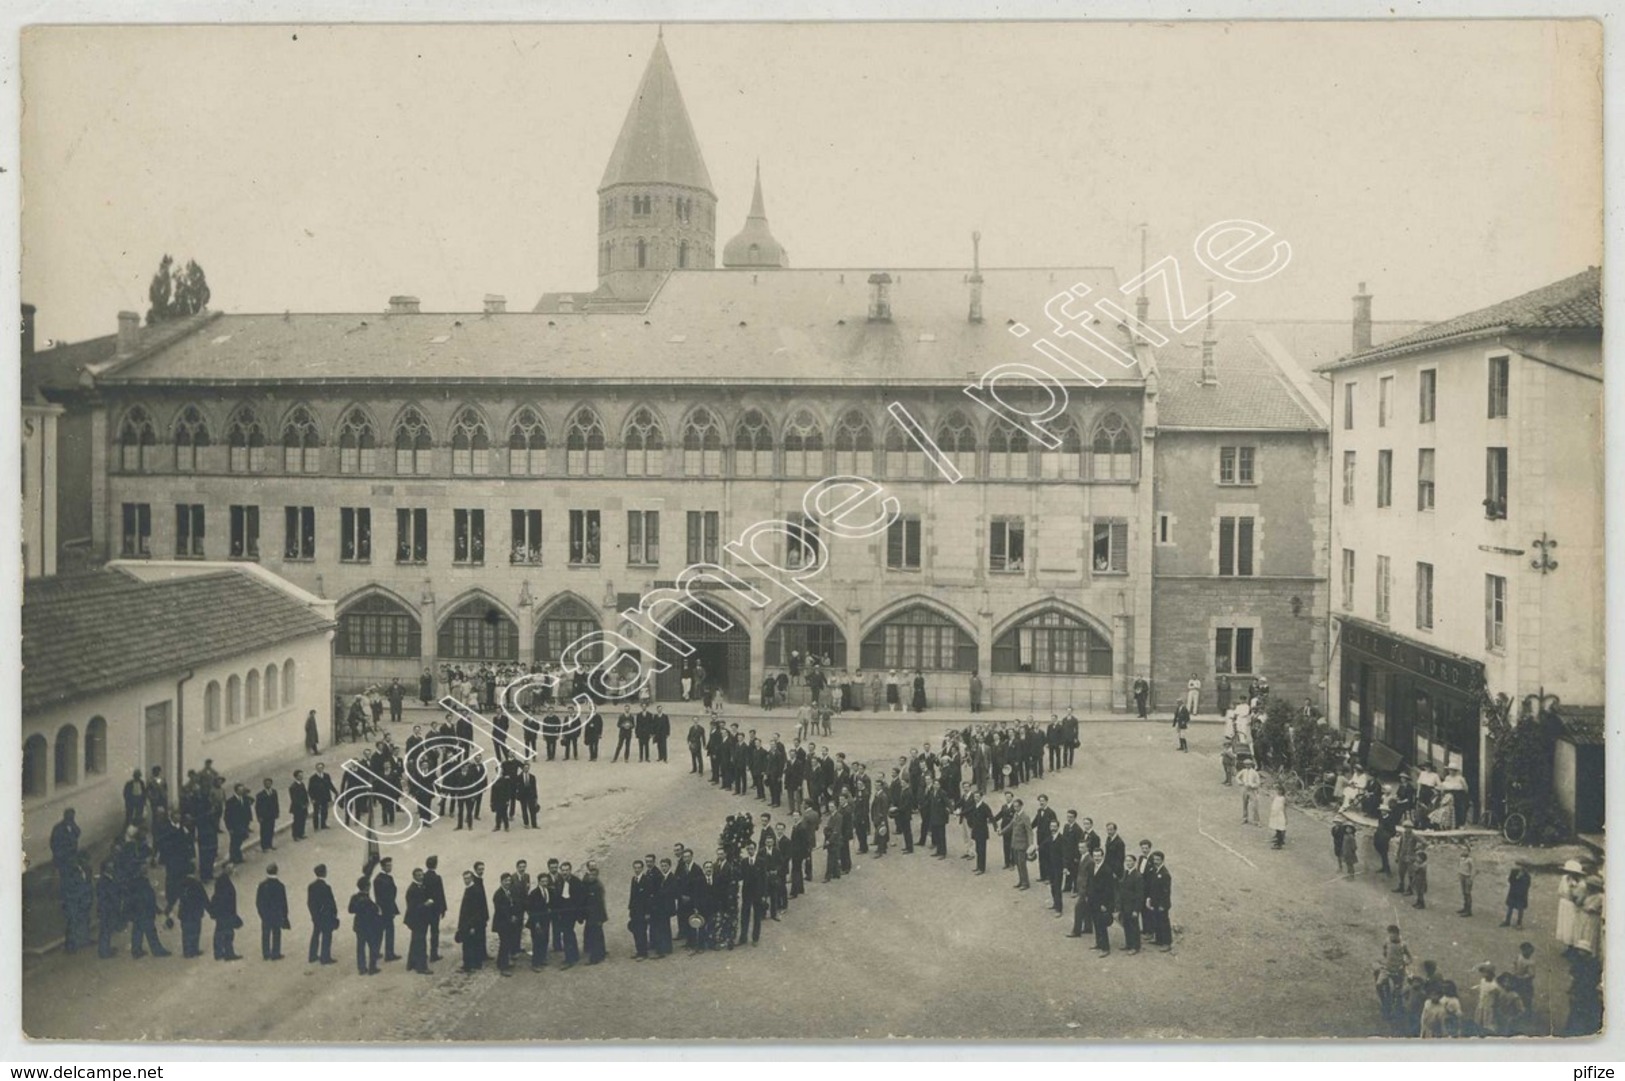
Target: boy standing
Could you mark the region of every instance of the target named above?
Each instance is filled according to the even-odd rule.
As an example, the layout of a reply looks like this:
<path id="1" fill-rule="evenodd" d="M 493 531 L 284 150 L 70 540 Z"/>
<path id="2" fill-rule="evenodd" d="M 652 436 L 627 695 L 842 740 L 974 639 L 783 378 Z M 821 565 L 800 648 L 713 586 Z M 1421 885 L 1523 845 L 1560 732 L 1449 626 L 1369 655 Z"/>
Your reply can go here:
<path id="1" fill-rule="evenodd" d="M 1462 907 L 1458 912 L 1459 916 L 1468 917 L 1472 916 L 1472 892 L 1475 869 L 1469 843 L 1464 840 L 1462 844 L 1462 850 L 1458 863 L 1458 877 L 1460 882 L 1463 900 Z"/>

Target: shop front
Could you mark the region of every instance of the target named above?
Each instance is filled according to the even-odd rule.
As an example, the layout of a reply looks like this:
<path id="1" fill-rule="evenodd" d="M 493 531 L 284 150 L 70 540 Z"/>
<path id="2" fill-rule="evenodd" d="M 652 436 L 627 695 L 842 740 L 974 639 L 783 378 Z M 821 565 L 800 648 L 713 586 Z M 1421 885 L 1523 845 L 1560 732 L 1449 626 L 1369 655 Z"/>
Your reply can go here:
<path id="1" fill-rule="evenodd" d="M 1485 679 L 1482 663 L 1434 649 L 1356 619 L 1344 617 L 1341 621 L 1340 724 L 1351 733 L 1358 732 L 1366 763 L 1385 772 L 1432 763 L 1441 773 L 1446 767 L 1459 768 L 1469 784 L 1472 807 L 1479 808 L 1481 779 L 1480 696 Z"/>

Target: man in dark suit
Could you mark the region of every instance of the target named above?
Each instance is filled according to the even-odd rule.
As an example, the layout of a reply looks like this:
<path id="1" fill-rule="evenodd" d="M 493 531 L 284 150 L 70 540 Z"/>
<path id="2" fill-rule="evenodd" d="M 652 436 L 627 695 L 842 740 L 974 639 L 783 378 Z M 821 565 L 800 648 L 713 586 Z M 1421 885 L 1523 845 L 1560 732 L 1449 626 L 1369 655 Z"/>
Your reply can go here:
<path id="1" fill-rule="evenodd" d="M 1050 808 L 1047 795 L 1038 796 L 1038 809 L 1033 817 L 1034 832 L 1039 854 L 1040 882 L 1047 882 L 1062 875 L 1057 860 L 1057 837 L 1059 830 L 1059 820 L 1054 810 Z"/>
<path id="2" fill-rule="evenodd" d="M 295 770 L 288 791 L 290 810 L 292 818 L 292 840 L 299 841 L 304 839 L 310 804 L 310 797 L 307 785 L 303 778 L 303 770 Z"/>
<path id="3" fill-rule="evenodd" d="M 521 767 L 515 782 L 517 800 L 520 807 L 524 828 L 538 829 L 539 799 L 537 781 L 527 761 Z"/>
<path id="4" fill-rule="evenodd" d="M 650 762 L 650 745 L 654 732 L 654 715 L 645 707 L 636 715 L 634 727 L 638 745 L 638 762 Z"/>
<path id="5" fill-rule="evenodd" d="M 873 785 L 869 806 L 870 824 L 874 834 L 874 858 L 882 858 L 886 853 L 891 827 L 890 822 L 891 800 L 889 787 L 884 782 Z"/>
<path id="6" fill-rule="evenodd" d="M 691 760 L 691 773 L 704 775 L 704 765 L 702 753 L 704 748 L 706 732 L 697 717 L 687 732 L 686 738 Z"/>
<path id="7" fill-rule="evenodd" d="M 1107 865 L 1104 851 L 1096 850 L 1092 855 L 1092 867 L 1088 877 L 1089 883 L 1083 900 L 1087 903 L 1095 935 L 1095 949 L 1104 956 L 1110 953 L 1109 929 L 1118 906 L 1117 883 L 1112 868 Z"/>
<path id="8" fill-rule="evenodd" d="M 313 830 L 323 830 L 328 828 L 329 808 L 337 793 L 331 777 L 327 774 L 324 763 L 318 763 L 308 785 L 313 815 Z"/>
<path id="9" fill-rule="evenodd" d="M 327 869 L 325 864 L 318 864 L 314 869 L 315 878 L 307 888 L 307 908 L 311 919 L 312 927 L 308 958 L 309 963 L 331 964 L 336 962 L 332 955 L 332 934 L 341 925 L 335 897 L 326 879 Z"/>
<path id="10" fill-rule="evenodd" d="M 826 853 L 825 869 L 822 881 L 826 883 L 841 878 L 840 851 L 842 844 L 842 810 L 838 807 L 833 807 L 823 823 L 823 847 Z"/>
<path id="11" fill-rule="evenodd" d="M 553 879 L 552 909 L 553 948 L 564 955 L 563 969 L 570 969 L 580 960 L 580 949 L 575 925 L 584 918 L 583 897 L 580 879 L 573 875 L 571 863 L 561 863 L 557 877 Z"/>
<path id="12" fill-rule="evenodd" d="M 201 881 L 195 873 L 188 873 L 182 879 L 176 899 L 177 915 L 181 924 L 183 957 L 189 958 L 201 956 L 200 941 L 202 920 L 209 908 L 209 897 Z"/>
<path id="13" fill-rule="evenodd" d="M 762 922 L 768 907 L 767 888 L 767 864 L 759 857 L 755 843 L 747 843 L 737 871 L 742 886 L 740 931 L 738 941 L 741 946 L 749 939 L 753 945 L 759 944 Z"/>
<path id="14" fill-rule="evenodd" d="M 537 971 L 546 966 L 551 936 L 550 932 L 551 878 L 550 874 L 538 874 L 533 885 L 525 895 L 525 925 L 531 932 L 531 970 Z"/>
<path id="15" fill-rule="evenodd" d="M 990 835 L 990 829 L 993 819 L 992 812 L 983 799 L 980 791 L 972 791 L 968 798 L 968 803 L 965 810 L 965 819 L 970 831 L 975 850 L 976 867 L 974 873 L 978 875 L 985 874 L 986 866 L 987 845 Z"/>
<path id="16" fill-rule="evenodd" d="M 465 871 L 463 875 L 464 890 L 461 901 L 455 941 L 463 947 L 463 972 L 474 972 L 482 967 L 485 955 L 485 938 L 489 917 L 488 901 L 482 885 L 472 872 Z"/>
<path id="17" fill-rule="evenodd" d="M 407 970 L 427 975 L 431 973 L 428 967 L 428 929 L 432 919 L 433 903 L 425 883 L 425 871 L 421 868 L 412 870 L 412 881 L 406 889 L 404 922 L 411 933 L 407 958 Z"/>
<path id="18" fill-rule="evenodd" d="M 228 863 L 222 865 L 209 906 L 209 912 L 214 921 L 214 959 L 218 961 L 232 961 L 242 959 L 235 953 L 234 944 L 235 932 L 242 922 L 238 914 L 236 890 L 231 875 L 232 865 Z"/>
<path id="19" fill-rule="evenodd" d="M 1010 869 L 1014 864 L 1010 836 L 1006 829 L 1015 813 L 1013 793 L 1006 789 L 1004 793 L 1003 804 L 994 815 L 993 826 L 1002 834 L 1003 865 L 1005 869 Z"/>
<path id="20" fill-rule="evenodd" d="M 637 721 L 628 705 L 617 722 L 617 744 L 612 757 L 612 762 L 622 761 L 624 753 L 624 760 L 630 763 L 632 754 L 632 738 L 637 725 Z"/>
<path id="21" fill-rule="evenodd" d="M 915 808 L 914 792 L 907 779 L 901 776 L 901 771 L 895 767 L 892 771 L 890 799 L 896 830 L 904 846 L 903 854 L 912 854 L 914 846 L 913 842 L 912 821 Z"/>
<path id="22" fill-rule="evenodd" d="M 449 910 L 443 881 L 438 872 L 438 855 L 431 855 L 426 859 L 423 882 L 430 909 L 428 925 L 429 953 L 429 960 L 433 962 L 441 960 L 440 947 L 440 926 L 443 918 Z"/>
<path id="23" fill-rule="evenodd" d="M 1171 875 L 1165 865 L 1165 857 L 1161 851 L 1153 851 L 1150 855 L 1150 862 L 1143 874 L 1145 896 L 1146 930 L 1152 934 L 1154 942 L 1165 952 L 1171 952 L 1172 945 L 1170 913 L 1171 907 Z"/>
<path id="24" fill-rule="evenodd" d="M 1076 890 L 1077 874 L 1083 853 L 1084 831 L 1079 823 L 1076 810 L 1067 810 L 1066 820 L 1057 837 L 1057 848 L 1064 879 L 1063 890 L 1072 891 Z M 1060 911 L 1059 891 L 1055 891 L 1052 885 L 1052 890 L 1056 895 L 1056 909 Z"/>
<path id="25" fill-rule="evenodd" d="M 646 960 L 649 953 L 649 925 L 651 900 L 650 893 L 651 883 L 648 876 L 646 862 L 640 859 L 633 862 L 627 906 L 629 929 L 634 941 L 634 960 Z"/>
<path id="26" fill-rule="evenodd" d="M 499 944 L 497 963 L 499 974 L 510 977 L 513 961 L 520 948 L 524 922 L 524 900 L 517 895 L 513 874 L 502 873 L 500 884 L 492 899 L 492 930 L 497 934 Z"/>
<path id="27" fill-rule="evenodd" d="M 400 961 L 401 955 L 395 952 L 395 918 L 401 914 L 401 907 L 399 903 L 400 889 L 395 883 L 395 857 L 386 856 L 378 862 L 378 875 L 372 880 L 372 897 L 378 904 L 378 935 L 383 947 L 385 961 Z"/>
<path id="28" fill-rule="evenodd" d="M 242 845 L 249 835 L 253 816 L 253 805 L 249 799 L 245 786 L 236 785 L 232 795 L 224 801 L 223 819 L 228 835 L 230 846 L 229 863 L 236 864 L 243 862 Z"/>
<path id="29" fill-rule="evenodd" d="M 1081 851 L 1085 856 L 1102 848 L 1101 840 L 1098 833 L 1094 830 L 1092 820 L 1086 817 L 1081 820 L 1082 835 L 1080 842 Z"/>
<path id="30" fill-rule="evenodd" d="M 379 922 L 378 906 L 369 892 L 370 883 L 368 878 L 364 876 L 357 880 L 357 887 L 348 904 L 348 912 L 353 916 L 352 929 L 356 938 L 356 959 L 359 975 L 378 974 Z"/>
<path id="31" fill-rule="evenodd" d="M 1109 821 L 1106 825 L 1106 834 L 1102 843 L 1106 869 L 1115 878 L 1121 878 L 1126 856 L 1126 849 L 1124 840 L 1118 832 L 1117 824 Z"/>
<path id="32" fill-rule="evenodd" d="M 1145 898 L 1143 877 L 1135 857 L 1125 857 L 1119 875 L 1118 902 L 1119 916 L 1123 928 L 1126 952 L 1139 953 L 1141 946 L 1141 920 L 1143 916 Z"/>
<path id="33" fill-rule="evenodd" d="M 671 733 L 671 721 L 665 710 L 662 708 L 654 715 L 652 732 L 658 760 L 663 763 L 668 761 L 668 745 Z"/>
<path id="34" fill-rule="evenodd" d="M 274 846 L 273 842 L 277 819 L 280 815 L 280 800 L 272 778 L 264 778 L 262 790 L 254 797 L 254 812 L 259 825 L 261 851 L 271 851 Z"/>
<path id="35" fill-rule="evenodd" d="M 262 958 L 266 960 L 282 960 L 281 935 L 283 930 L 290 929 L 288 900 L 285 887 L 277 877 L 277 864 L 271 863 L 266 868 L 266 876 L 259 885 L 256 892 L 256 910 L 261 923 Z"/>
<path id="36" fill-rule="evenodd" d="M 596 761 L 599 753 L 599 745 L 602 739 L 604 723 L 602 715 L 595 711 L 588 719 L 582 731 L 588 748 L 590 761 Z M 574 740 L 574 735 L 567 736 L 567 741 Z M 572 745 L 567 742 L 567 746 Z"/>

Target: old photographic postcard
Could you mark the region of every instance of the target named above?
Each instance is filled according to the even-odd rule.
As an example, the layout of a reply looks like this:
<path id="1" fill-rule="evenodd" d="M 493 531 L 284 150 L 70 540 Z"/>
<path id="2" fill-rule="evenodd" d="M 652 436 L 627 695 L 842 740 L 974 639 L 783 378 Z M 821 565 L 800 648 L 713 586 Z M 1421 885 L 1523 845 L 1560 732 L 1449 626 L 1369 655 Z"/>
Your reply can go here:
<path id="1" fill-rule="evenodd" d="M 599 1041 L 1093 1041 L 1575 1038 L 1602 1032 L 1605 917 L 1602 25 L 1559 21 L 34 25 L 21 33 L 21 1017 L 31 1040 L 371 1045 Z"/>

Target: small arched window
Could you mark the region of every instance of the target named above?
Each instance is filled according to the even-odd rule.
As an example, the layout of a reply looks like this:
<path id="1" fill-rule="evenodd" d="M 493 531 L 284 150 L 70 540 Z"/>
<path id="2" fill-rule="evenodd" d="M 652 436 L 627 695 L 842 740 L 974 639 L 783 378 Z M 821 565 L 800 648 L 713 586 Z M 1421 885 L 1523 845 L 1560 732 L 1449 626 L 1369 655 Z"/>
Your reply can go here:
<path id="1" fill-rule="evenodd" d="M 414 407 L 408 407 L 402 414 L 395 427 L 396 473 L 400 475 L 427 475 L 431 472 L 433 440 L 430 428 L 420 412 Z"/>
<path id="2" fill-rule="evenodd" d="M 1055 449 L 1040 447 L 1040 476 L 1046 479 L 1079 479 L 1081 475 L 1082 441 L 1077 425 L 1069 415 L 1050 423 L 1050 431 L 1061 439 L 1061 445 Z"/>
<path id="3" fill-rule="evenodd" d="M 936 438 L 938 446 L 943 453 L 966 478 L 976 476 L 977 438 L 975 429 L 961 411 L 954 411 L 939 426 Z"/>
<path id="4" fill-rule="evenodd" d="M 277 665 L 273 663 L 268 665 L 265 670 L 263 687 L 264 695 L 264 711 L 268 714 L 276 711 L 279 707 L 280 696 L 279 691 L 279 670 Z"/>
<path id="5" fill-rule="evenodd" d="M 295 663 L 292 658 L 287 658 L 282 667 L 282 691 L 284 707 L 292 705 L 295 696 L 296 686 L 296 674 Z"/>
<path id="6" fill-rule="evenodd" d="M 489 471 L 489 433 L 483 418 L 471 407 L 460 411 L 453 423 L 452 446 L 454 475 L 486 475 Z"/>
<path id="7" fill-rule="evenodd" d="M 686 268 L 688 265 L 688 257 L 689 247 L 687 241 L 683 241 L 679 243 L 678 254 L 678 264 L 679 268 Z"/>
<path id="8" fill-rule="evenodd" d="M 104 775 L 107 770 L 107 723 L 104 717 L 94 716 L 87 723 L 85 734 L 84 767 L 86 775 Z"/>
<path id="9" fill-rule="evenodd" d="M 197 405 L 188 405 L 181 412 L 176 421 L 174 429 L 175 467 L 178 472 L 196 472 L 198 465 L 198 449 L 210 446 L 210 437 L 206 421 Z"/>
<path id="10" fill-rule="evenodd" d="M 567 474 L 573 476 L 602 476 L 605 444 L 605 436 L 603 422 L 592 409 L 584 406 L 576 411 L 567 426 L 566 439 L 566 456 Z"/>
<path id="11" fill-rule="evenodd" d="M 874 441 L 872 429 L 867 418 L 861 411 L 854 409 L 845 413 L 836 425 L 834 433 L 835 470 L 838 474 L 871 477 L 874 470 Z"/>
<path id="12" fill-rule="evenodd" d="M 1132 480 L 1134 472 L 1133 440 L 1126 421 L 1118 413 L 1110 412 L 1101 417 L 1094 427 L 1091 449 L 1092 464 L 1091 475 L 1096 480 Z"/>
<path id="13" fill-rule="evenodd" d="M 663 433 L 658 420 L 647 407 L 639 407 L 629 419 L 623 436 L 626 458 L 626 475 L 631 476 L 659 476 L 664 474 L 664 448 Z"/>
<path id="14" fill-rule="evenodd" d="M 519 476 L 545 476 L 547 463 L 547 440 L 545 428 L 537 412 L 528 406 L 517 413 L 510 428 L 509 449 L 509 474 Z"/>
<path id="15" fill-rule="evenodd" d="M 260 676 L 257 669 L 251 669 L 247 675 L 244 686 L 244 713 L 245 719 L 253 719 L 258 717 L 260 713 Z"/>
<path id="16" fill-rule="evenodd" d="M 784 472 L 787 477 L 824 476 L 824 440 L 821 427 L 815 416 L 808 410 L 800 409 L 786 425 L 783 442 L 784 452 Z"/>
<path id="17" fill-rule="evenodd" d="M 715 477 L 722 475 L 722 439 L 721 428 L 713 413 L 704 406 L 694 410 L 685 422 L 683 431 L 684 475 Z"/>
<path id="18" fill-rule="evenodd" d="M 204 700 L 204 723 L 206 732 L 217 732 L 221 729 L 222 717 L 222 689 L 218 681 L 210 681 L 205 689 Z"/>
<path id="19" fill-rule="evenodd" d="M 888 426 L 885 445 L 887 476 L 900 479 L 916 479 L 925 475 L 925 455 L 919 444 L 899 425 L 894 423 Z"/>
<path id="20" fill-rule="evenodd" d="M 54 752 L 54 782 L 57 788 L 77 784 L 79 777 L 79 732 L 74 725 L 66 725 L 57 731 Z"/>
<path id="21" fill-rule="evenodd" d="M 226 700 L 225 705 L 226 724 L 229 726 L 238 724 L 241 719 L 241 682 L 238 676 L 234 674 L 228 678 L 225 696 Z"/>
<path id="22" fill-rule="evenodd" d="M 317 426 L 308 408 L 299 405 L 290 412 L 283 426 L 284 468 L 287 473 L 312 474 L 320 471 L 320 441 Z M 363 417 L 359 423 L 366 424 L 370 460 L 371 429 Z M 347 425 L 355 423 L 360 414 L 353 410 L 351 416 L 346 421 Z M 345 472 L 357 472 L 355 468 Z"/>
<path id="23" fill-rule="evenodd" d="M 995 423 L 989 435 L 989 477 L 999 479 L 1025 479 L 1029 474 L 1030 440 L 1025 431 L 1002 421 Z"/>
<path id="24" fill-rule="evenodd" d="M 735 475 L 742 477 L 772 477 L 774 444 L 768 421 L 760 410 L 751 409 L 744 414 L 735 430 Z"/>
<path id="25" fill-rule="evenodd" d="M 647 268 L 648 256 L 648 246 L 646 241 L 642 238 L 638 238 L 636 242 L 636 252 L 637 268 L 642 269 Z"/>
<path id="26" fill-rule="evenodd" d="M 153 456 L 157 442 L 155 426 L 148 412 L 139 405 L 127 411 L 120 427 L 120 465 L 125 472 L 145 471 L 153 467 L 154 461 Z"/>
<path id="27" fill-rule="evenodd" d="M 255 410 L 246 404 L 234 411 L 228 424 L 229 468 L 232 473 L 259 472 L 264 469 L 265 441 L 263 429 Z"/>
<path id="28" fill-rule="evenodd" d="M 48 759 L 49 749 L 46 738 L 39 733 L 31 736 L 24 742 L 22 760 L 22 793 L 25 798 L 42 797 L 48 793 L 49 765 Z"/>
<path id="29" fill-rule="evenodd" d="M 339 444 L 340 452 L 340 472 L 346 474 L 369 474 L 376 471 L 376 455 L 377 441 L 376 430 L 370 418 L 357 406 L 347 413 L 340 426 Z"/>

